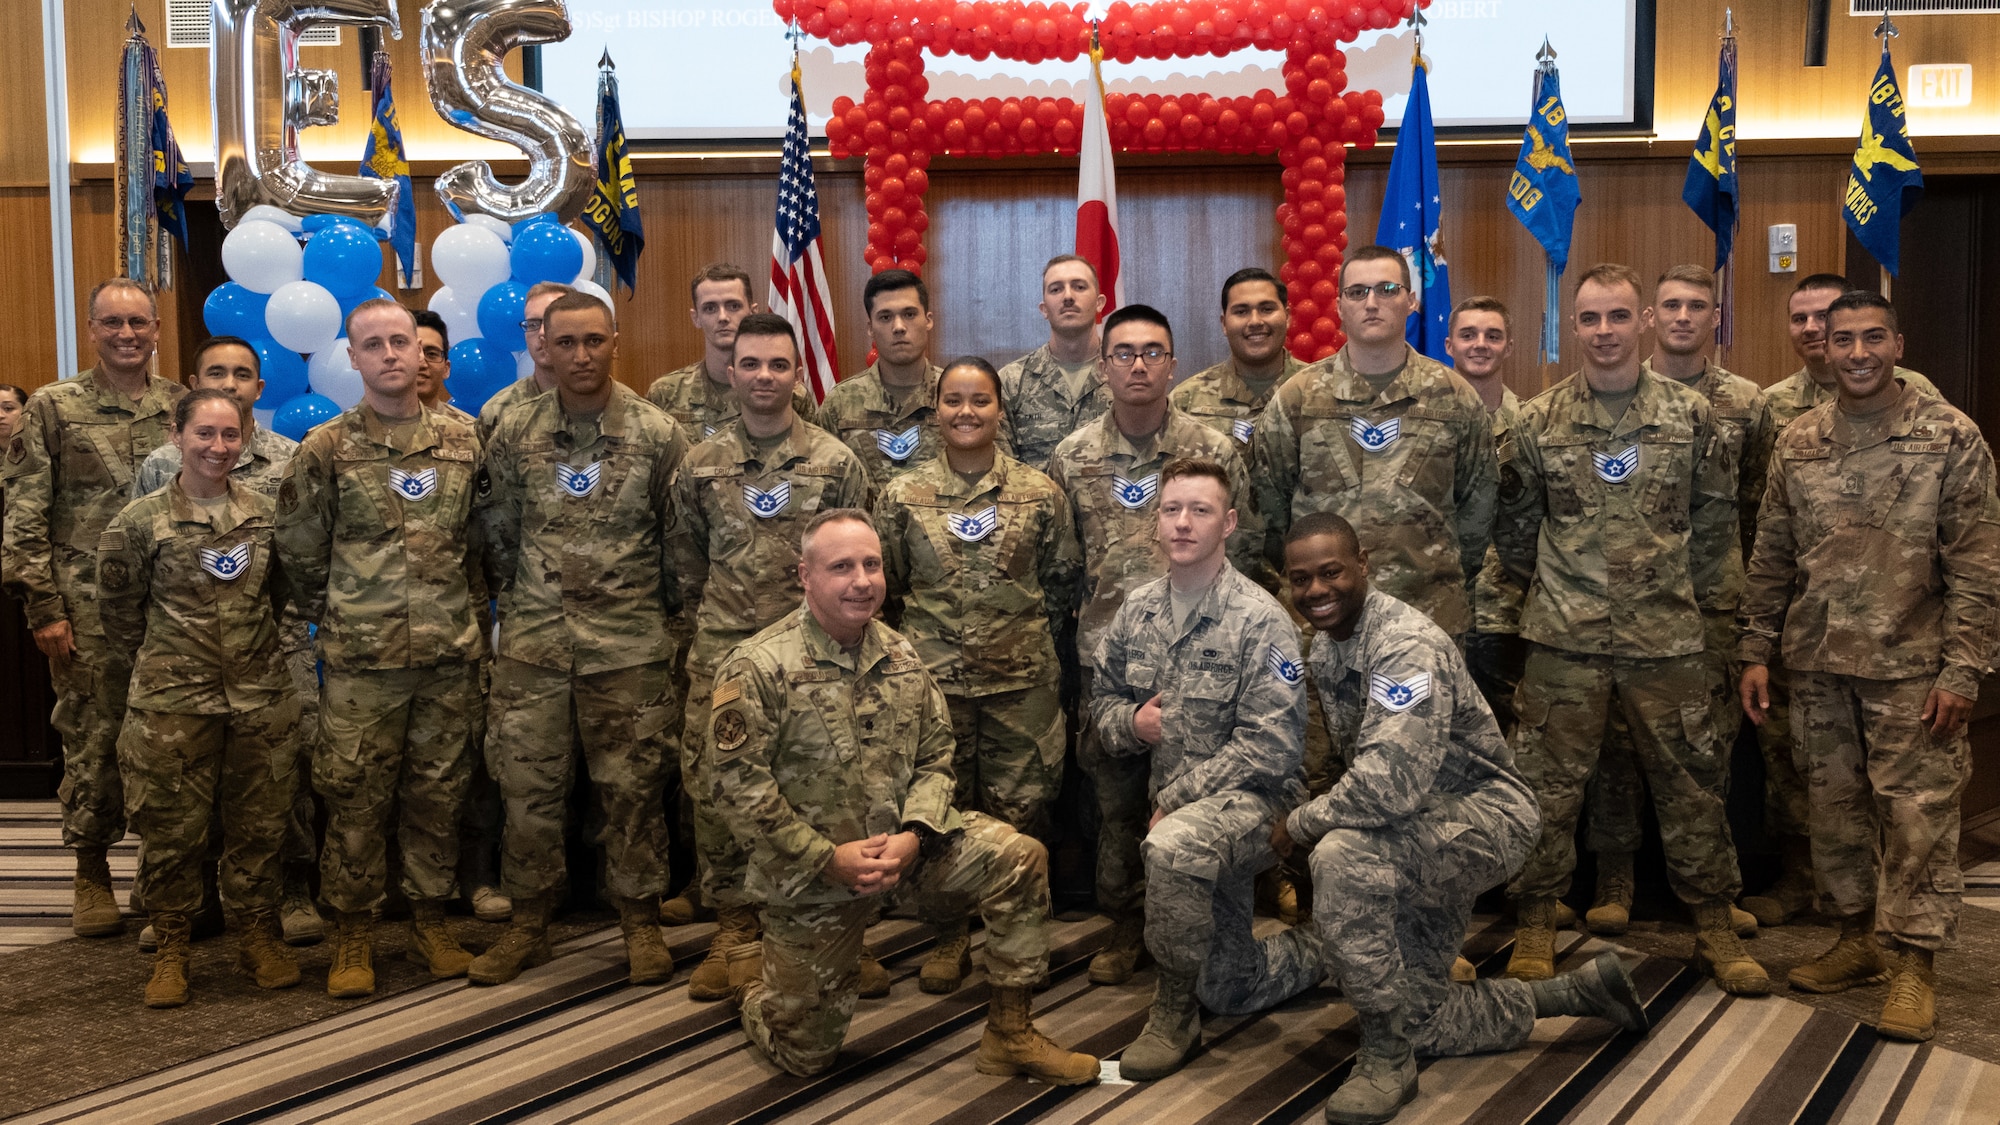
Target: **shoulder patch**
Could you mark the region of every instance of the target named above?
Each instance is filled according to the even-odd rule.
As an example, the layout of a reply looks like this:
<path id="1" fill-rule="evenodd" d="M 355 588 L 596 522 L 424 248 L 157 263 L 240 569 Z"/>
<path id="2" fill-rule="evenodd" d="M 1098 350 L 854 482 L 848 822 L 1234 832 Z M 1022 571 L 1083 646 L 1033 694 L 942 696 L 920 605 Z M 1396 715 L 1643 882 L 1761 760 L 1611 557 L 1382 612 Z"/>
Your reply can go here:
<path id="1" fill-rule="evenodd" d="M 24 436 L 18 434 L 13 437 L 8 450 L 7 459 L 10 464 L 18 464 L 25 460 L 27 453 L 26 441 Z"/>
<path id="2" fill-rule="evenodd" d="M 299 499 L 296 481 L 287 478 L 281 485 L 278 495 L 278 508 L 281 513 L 288 514 L 296 510 L 299 505 Z"/>
<path id="3" fill-rule="evenodd" d="M 711 730 L 715 747 L 721 751 L 733 751 L 743 746 L 747 740 L 747 724 L 739 709 L 732 708 L 715 713 Z"/>
<path id="4" fill-rule="evenodd" d="M 711 703 L 711 708 L 718 709 L 740 698 L 744 692 L 741 680 L 732 678 L 721 682 L 716 685 L 713 691 Z"/>
<path id="5" fill-rule="evenodd" d="M 101 534 L 98 546 L 99 551 L 123 551 L 127 545 L 127 539 L 125 531 L 122 527 L 112 527 L 107 529 Z"/>
<path id="6" fill-rule="evenodd" d="M 130 587 L 132 577 L 130 567 L 122 558 L 112 558 L 104 562 L 99 569 L 97 577 L 99 590 L 114 593 L 121 592 Z"/>

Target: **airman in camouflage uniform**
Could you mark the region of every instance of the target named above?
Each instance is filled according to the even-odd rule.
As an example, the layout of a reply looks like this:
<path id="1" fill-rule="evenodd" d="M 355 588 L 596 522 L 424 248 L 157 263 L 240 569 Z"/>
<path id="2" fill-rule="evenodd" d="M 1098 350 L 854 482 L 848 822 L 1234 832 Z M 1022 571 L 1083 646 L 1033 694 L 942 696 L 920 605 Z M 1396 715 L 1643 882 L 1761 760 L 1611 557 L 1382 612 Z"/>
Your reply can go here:
<path id="1" fill-rule="evenodd" d="M 1160 970 L 1147 1027 L 1121 1057 L 1122 1077 L 1156 1079 L 1176 1071 L 1200 1039 L 1199 1003 L 1225 1015 L 1261 1011 L 1312 986 L 1320 978 L 1318 940 L 1309 929 L 1292 929 L 1260 941 L 1252 933 L 1253 885 L 1258 875 L 1279 863 L 1270 841 L 1271 824 L 1304 796 L 1301 778 L 1305 698 L 1297 629 L 1275 598 L 1223 561 L 1222 548 L 1228 527 L 1227 490 L 1214 463 L 1176 462 L 1164 479 L 1158 523 L 1161 537 L 1176 543 L 1168 575 L 1137 588 L 1118 611 L 1093 655 L 1091 711 L 1106 755 L 1150 761 L 1148 792 L 1153 817 L 1141 846 L 1146 871 L 1145 940 Z"/>
<path id="2" fill-rule="evenodd" d="M 386 840 L 394 831 L 401 849 L 401 891 L 411 900 L 417 944 L 435 977 L 461 976 L 470 962 L 443 921 L 443 903 L 455 894 L 460 820 L 471 777 L 469 729 L 477 706 L 477 663 L 485 649 L 473 593 L 479 543 L 470 522 L 481 445 L 473 427 L 421 406 L 413 381 L 418 352 L 409 312 L 388 301 L 366 301 L 349 315 L 349 339 L 366 387 L 363 402 L 306 435 L 280 488 L 277 541 L 301 616 L 316 623 L 325 668 L 313 781 L 329 815 L 322 855 L 322 898 L 339 913 L 339 942 L 327 988 L 334 997 L 368 996 L 373 990 L 370 915 L 387 897 Z"/>
<path id="3" fill-rule="evenodd" d="M 468 971 L 474 983 L 501 983 L 549 956 L 546 926 L 565 878 L 564 821 L 576 767 L 570 732 L 576 731 L 598 806 L 597 838 L 606 851 L 604 882 L 624 925 L 632 983 L 657 983 L 672 973 L 672 960 L 659 937 L 658 899 L 668 888 L 668 849 L 663 802 L 670 764 L 677 752 L 668 725 L 681 711 L 667 622 L 681 606 L 666 542 L 671 478 L 688 447 L 677 423 L 611 378 L 615 341 L 605 310 L 571 295 L 552 303 L 545 313 L 545 347 L 557 364 L 558 388 L 510 410 L 485 451 L 485 495 L 479 505 L 488 579 L 500 604 L 486 757 L 506 802 L 502 888 L 514 907 L 511 928 Z"/>
<path id="4" fill-rule="evenodd" d="M 709 374 L 705 358 L 654 379 L 645 396 L 649 402 L 667 412 L 681 427 L 688 440 L 697 443 L 715 435 L 740 416 L 740 410 L 726 377 L 720 381 Z M 801 382 L 793 388 L 792 403 L 794 414 L 808 423 L 816 423 L 817 411 L 809 389 Z"/>
<path id="5" fill-rule="evenodd" d="M 506 411 L 518 402 L 526 401 L 552 390 L 555 385 L 555 372 L 544 349 L 544 336 L 539 324 L 547 306 L 559 297 L 573 292 L 569 286 L 553 282 L 540 282 L 530 288 L 524 305 L 523 320 L 538 326 L 524 331 L 524 346 L 535 367 L 529 374 L 492 395 L 480 408 L 477 418 L 477 436 L 482 444 L 490 439 Z"/>
<path id="6" fill-rule="evenodd" d="M 867 467 L 872 485 L 878 489 L 894 477 L 936 457 L 939 447 L 935 405 L 941 369 L 929 362 L 927 352 L 932 319 L 928 288 L 915 274 L 897 268 L 872 275 L 863 293 L 869 329 L 879 359 L 868 367 L 839 381 L 826 395 L 817 423 L 847 444 Z"/>
<path id="7" fill-rule="evenodd" d="M 872 617 L 883 597 L 880 547 L 863 511 L 829 512 L 810 527 L 800 569 L 806 604 L 732 651 L 718 670 L 702 769 L 716 810 L 748 856 L 747 892 L 766 912 L 763 948 L 735 957 L 745 1034 L 764 1055 L 788 1073 L 809 1077 L 832 1066 L 854 1010 L 863 932 L 881 908 L 882 894 L 907 877 L 918 891 L 975 898 L 987 925 L 986 962 L 994 996 L 976 1064 L 982 1074 L 1023 1074 L 1063 1086 L 1095 1080 L 1098 1060 L 1061 1050 L 1037 1033 L 1027 1019 L 1029 991 L 1047 968 L 1049 906 L 1046 851 L 1040 843 L 981 813 L 958 813 L 950 804 L 952 736 L 945 700 L 911 643 Z"/>
<path id="8" fill-rule="evenodd" d="M 1286 352 L 1281 374 L 1274 380 L 1255 387 L 1239 373 L 1234 360 L 1226 360 L 1191 376 L 1175 387 L 1170 396 L 1175 406 L 1217 432 L 1236 441 L 1239 452 L 1247 457 L 1258 420 L 1278 387 L 1306 366 Z"/>
<path id="9" fill-rule="evenodd" d="M 1965 723 L 2000 638 L 2000 510 L 1990 449 L 1966 414 L 1898 380 L 1892 367 L 1902 348 L 1892 311 L 1879 296 L 1855 293 L 1833 301 L 1827 330 L 1840 381 L 1840 399 L 1809 411 L 1786 429 L 1777 446 L 1742 605 L 1745 710 L 1759 722 L 1769 713 L 1766 666 L 1780 647 L 1792 678 L 1792 720 L 1799 739 L 1798 761 L 1810 784 L 1812 858 L 1822 905 L 1840 921 L 1840 941 L 1826 955 L 1791 972 L 1793 987 L 1828 993 L 1896 975 L 1877 1030 L 1896 1038 L 1928 1040 L 1935 1030 L 1932 955 L 1953 945 L 1962 890 L 1957 858 L 1961 798 L 1971 767 Z"/>
<path id="10" fill-rule="evenodd" d="M 1473 626 L 1465 641 L 1466 663 L 1505 735 L 1514 727 L 1512 700 L 1524 655 L 1516 618 L 1522 591 L 1512 586 L 1490 545 L 1471 589 Z M 1511 352 L 1511 314 L 1503 302 L 1489 296 L 1471 296 L 1452 309 L 1446 343 L 1456 373 L 1478 394 L 1491 422 L 1495 449 L 1501 448 L 1518 420 L 1520 400 L 1504 381 L 1501 367 Z"/>
<path id="11" fill-rule="evenodd" d="M 1002 367 L 999 372 L 1006 412 L 1002 430 L 1003 445 L 1026 465 L 1047 472 L 1058 444 L 1110 409 L 1112 398 L 1098 367 L 1099 339 L 1096 323 L 1106 300 L 1090 262 L 1072 253 L 1052 257 L 1043 269 L 1039 310 L 1051 328 L 1048 342 Z"/>
<path id="12" fill-rule="evenodd" d="M 131 676 L 119 751 L 127 810 L 144 843 L 136 886 L 152 915 L 159 951 L 146 999 L 150 1007 L 176 1006 L 187 999 L 187 947 L 191 915 L 203 905 L 203 866 L 211 861 L 211 841 L 220 838 L 222 892 L 240 920 L 243 963 L 262 987 L 287 987 L 299 981 L 298 963 L 280 942 L 276 913 L 282 894 L 280 851 L 297 787 L 298 696 L 287 671 L 274 607 L 286 599 L 285 577 L 273 551 L 274 501 L 232 480 L 215 502 L 193 499 L 176 481 L 125 508 L 102 534 L 98 559 L 98 606 L 116 669 Z M 238 415 L 235 401 L 210 391 L 194 403 L 205 412 L 189 424 Z"/>
<path id="13" fill-rule="evenodd" d="M 57 703 L 49 721 L 63 741 L 63 844 L 77 851 L 73 929 L 83 937 L 116 934 L 123 926 L 110 886 L 107 849 L 124 836 L 126 823 L 115 747 L 123 711 L 112 703 L 116 686 L 107 682 L 107 652 L 96 604 L 96 548 L 101 534 L 126 503 L 139 461 L 169 436 L 171 408 L 184 388 L 148 374 L 159 327 L 151 295 L 133 282 L 117 279 L 98 285 L 90 301 L 91 331 L 101 362 L 71 379 L 45 386 L 32 394 L 0 464 L 7 509 L 4 531 L 4 588 L 23 603 L 27 623 L 50 662 Z"/>
<path id="14" fill-rule="evenodd" d="M 1417 1092 L 1415 1056 L 1459 1055 L 1509 1049 L 1525 1043 L 1538 1016 L 1593 1014 L 1636 1030 L 1647 1025 L 1631 981 L 1612 953 L 1573 973 L 1532 984 L 1503 978 L 1456 985 L 1449 976 L 1476 897 L 1515 871 L 1535 842 L 1539 819 L 1537 803 L 1452 639 L 1417 609 L 1368 586 L 1367 559 L 1347 522 L 1328 512 L 1302 516 L 1287 545 L 1287 573 L 1295 604 L 1318 631 L 1307 668 L 1319 685 L 1330 736 L 1347 769 L 1333 789 L 1292 810 L 1272 834 L 1277 850 L 1310 849 L 1318 926 L 1326 967 L 1359 1017 L 1361 1045 L 1352 1074 L 1326 1106 L 1328 1121 L 1385 1121 Z"/>

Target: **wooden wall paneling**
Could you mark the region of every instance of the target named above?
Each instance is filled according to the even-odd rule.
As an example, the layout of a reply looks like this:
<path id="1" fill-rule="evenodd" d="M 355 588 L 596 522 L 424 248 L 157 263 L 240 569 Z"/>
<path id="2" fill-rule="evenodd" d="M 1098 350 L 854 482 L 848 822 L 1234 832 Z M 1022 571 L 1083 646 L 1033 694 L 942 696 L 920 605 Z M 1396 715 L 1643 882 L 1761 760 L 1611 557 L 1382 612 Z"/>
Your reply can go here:
<path id="1" fill-rule="evenodd" d="M 20 4 L 14 7 L 8 34 L 0 37 L 0 106 L 6 110 L 0 113 L 0 187 L 47 185 L 46 96 L 42 56 L 43 46 L 39 5 Z"/>
<path id="2" fill-rule="evenodd" d="M 10 335 L 14 351 L 0 380 L 32 389 L 54 379 L 56 355 L 54 298 L 50 271 L 42 264 L 50 260 L 49 202 L 46 188 L 37 187 L 0 187 L 0 245 L 4 245 L 17 267 L 0 273 L 0 304 L 9 310 Z"/>

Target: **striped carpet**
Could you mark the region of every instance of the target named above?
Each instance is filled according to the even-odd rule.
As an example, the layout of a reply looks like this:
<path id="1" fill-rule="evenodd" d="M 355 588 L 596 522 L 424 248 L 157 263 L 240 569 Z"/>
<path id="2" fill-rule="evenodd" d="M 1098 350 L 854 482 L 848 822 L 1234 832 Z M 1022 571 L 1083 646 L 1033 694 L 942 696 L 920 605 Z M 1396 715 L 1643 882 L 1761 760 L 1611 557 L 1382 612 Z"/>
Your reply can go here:
<path id="1" fill-rule="evenodd" d="M 61 813 L 55 801 L 0 801 L 0 954 L 71 937 L 70 918 L 75 867 L 74 854 L 61 845 Z M 115 898 L 124 909 L 136 870 L 137 837 L 129 835 L 109 851 Z"/>

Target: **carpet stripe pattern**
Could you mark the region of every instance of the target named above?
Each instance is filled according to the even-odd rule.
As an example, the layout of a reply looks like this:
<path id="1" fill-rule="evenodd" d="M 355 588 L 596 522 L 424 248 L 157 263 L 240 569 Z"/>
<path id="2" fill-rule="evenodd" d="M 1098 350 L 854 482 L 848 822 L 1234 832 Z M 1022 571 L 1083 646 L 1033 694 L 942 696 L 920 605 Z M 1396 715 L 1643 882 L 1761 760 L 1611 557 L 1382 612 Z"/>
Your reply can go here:
<path id="1" fill-rule="evenodd" d="M 0 953 L 69 938 L 75 867 L 74 853 L 61 845 L 61 815 L 55 801 L 0 801 Z M 109 852 L 114 894 L 124 910 L 136 870 L 137 837 L 129 834 Z"/>

